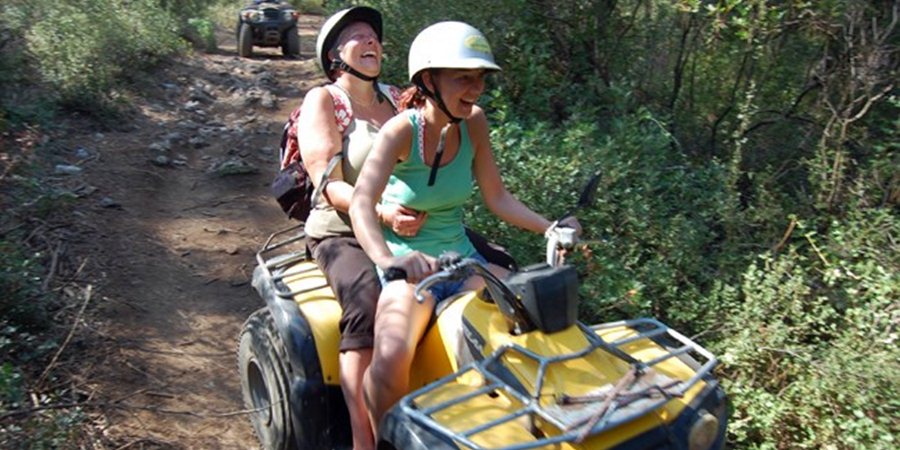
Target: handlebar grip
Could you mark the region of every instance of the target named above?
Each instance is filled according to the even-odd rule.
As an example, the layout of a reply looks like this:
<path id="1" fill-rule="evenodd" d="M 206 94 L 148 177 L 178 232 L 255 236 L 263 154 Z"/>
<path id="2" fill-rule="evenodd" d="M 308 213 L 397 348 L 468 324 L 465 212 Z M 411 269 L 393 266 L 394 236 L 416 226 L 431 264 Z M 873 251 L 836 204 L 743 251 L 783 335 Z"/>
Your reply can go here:
<path id="1" fill-rule="evenodd" d="M 388 267 L 384 272 L 384 277 L 386 281 L 407 280 L 408 276 L 406 271 L 404 269 L 397 267 Z"/>

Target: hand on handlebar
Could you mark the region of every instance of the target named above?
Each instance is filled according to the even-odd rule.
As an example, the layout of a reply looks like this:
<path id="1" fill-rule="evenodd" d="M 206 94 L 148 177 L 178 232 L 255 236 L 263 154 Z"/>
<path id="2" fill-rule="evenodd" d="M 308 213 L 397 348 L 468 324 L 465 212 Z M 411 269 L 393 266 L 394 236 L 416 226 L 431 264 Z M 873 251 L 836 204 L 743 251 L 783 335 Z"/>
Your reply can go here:
<path id="1" fill-rule="evenodd" d="M 545 234 L 547 241 L 547 249 L 546 262 L 552 266 L 561 266 L 565 261 L 565 257 L 569 250 L 573 249 L 582 231 L 580 224 L 574 216 L 568 216 L 553 225 Z"/>
<path id="2" fill-rule="evenodd" d="M 390 281 L 393 279 L 401 279 L 404 277 L 396 276 L 401 274 L 400 271 L 404 274 L 407 282 L 415 284 L 439 269 L 438 260 L 421 252 L 415 251 L 405 255 L 391 258 L 387 268 L 385 270 L 386 277 Z"/>
<path id="3" fill-rule="evenodd" d="M 582 228 L 580 224 L 575 216 L 569 216 L 559 221 L 556 227 L 559 228 L 571 228 L 575 230 L 575 235 L 579 237 L 582 233 Z"/>

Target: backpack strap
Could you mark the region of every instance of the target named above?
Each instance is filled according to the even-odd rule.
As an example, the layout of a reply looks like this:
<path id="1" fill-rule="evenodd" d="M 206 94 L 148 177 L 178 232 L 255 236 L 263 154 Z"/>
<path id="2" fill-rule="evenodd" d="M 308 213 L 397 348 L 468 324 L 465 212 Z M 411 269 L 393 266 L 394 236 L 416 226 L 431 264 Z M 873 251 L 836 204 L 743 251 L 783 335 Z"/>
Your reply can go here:
<path id="1" fill-rule="evenodd" d="M 339 133 L 343 136 L 349 126 L 352 122 L 352 105 L 348 94 L 342 89 L 333 83 L 323 86 L 329 93 L 332 99 L 334 110 L 335 123 Z M 319 197 L 328 183 L 330 175 L 343 157 L 343 151 L 340 151 L 331 157 L 325 170 L 322 174 L 319 182 L 312 195 L 312 205 L 317 205 Z"/>
<path id="2" fill-rule="evenodd" d="M 328 84 L 323 87 L 331 94 L 334 107 L 335 121 L 339 133 L 343 136 L 353 119 L 352 105 L 348 93 L 335 84 Z M 312 197 L 312 204 L 316 205 L 319 196 L 327 183 L 329 176 L 343 156 L 343 152 L 337 152 L 330 160 Z M 396 115 L 401 91 L 394 86 L 382 83 L 378 83 L 378 88 L 390 102 L 394 112 Z M 296 119 L 299 114 L 299 108 L 297 108 L 291 116 L 290 122 L 296 130 Z M 284 140 L 281 147 L 284 148 Z"/>
<path id="3" fill-rule="evenodd" d="M 336 124 L 340 133 L 343 134 L 353 119 L 353 115 L 352 104 L 348 93 L 343 88 L 333 83 L 324 86 L 332 96 L 334 107 Z M 398 111 L 398 107 L 401 95 L 401 91 L 395 86 L 382 83 L 378 83 L 377 86 L 384 98 L 388 99 L 395 115 Z"/>
<path id="4" fill-rule="evenodd" d="M 398 112 L 398 106 L 400 102 L 400 99 L 402 92 L 400 89 L 395 86 L 382 83 L 378 83 L 378 88 L 390 102 L 393 109 L 395 116 Z"/>
<path id="5" fill-rule="evenodd" d="M 318 204 L 318 200 L 329 180 L 329 176 L 343 157 L 343 151 L 336 154 L 330 159 L 325 171 L 323 172 L 319 182 L 312 195 L 311 205 L 314 207 Z"/>

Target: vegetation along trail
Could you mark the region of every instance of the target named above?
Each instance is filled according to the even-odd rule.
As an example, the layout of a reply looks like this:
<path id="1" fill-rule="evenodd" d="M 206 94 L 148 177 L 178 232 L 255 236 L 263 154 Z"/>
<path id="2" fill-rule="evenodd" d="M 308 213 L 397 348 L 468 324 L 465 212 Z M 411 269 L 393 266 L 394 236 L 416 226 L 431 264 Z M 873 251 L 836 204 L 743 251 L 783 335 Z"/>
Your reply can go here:
<path id="1" fill-rule="evenodd" d="M 238 58 L 232 33 L 220 33 L 219 51 L 210 54 L 196 53 L 181 58 L 147 80 L 136 120 L 117 131 L 92 131 L 73 123 L 72 130 L 54 144 L 59 162 L 55 182 L 77 196 L 71 218 L 66 244 L 56 249 L 62 255 L 75 255 L 66 264 L 85 274 L 83 286 L 72 288 L 68 301 L 74 309 L 88 303 L 93 314 L 86 327 L 79 327 L 63 352 L 83 353 L 63 368 L 77 380 L 73 390 L 76 401 L 86 405 L 108 441 L 129 448 L 254 448 L 258 446 L 242 406 L 235 357 L 241 323 L 262 303 L 248 284 L 255 264 L 254 252 L 269 233 L 290 225 L 267 189 L 277 164 L 277 148 L 284 120 L 308 88 L 322 82 L 314 57 L 314 38 L 321 18 L 305 15 L 301 21 L 302 57 L 285 60 L 278 49 L 257 48 L 253 58 Z"/>
<path id="2" fill-rule="evenodd" d="M 383 81 L 404 84 L 408 46 L 425 25 L 448 19 L 465 20 L 484 32 L 504 72 L 491 76 L 479 103 L 489 115 L 493 151 L 507 188 L 533 209 L 547 216 L 561 215 L 590 174 L 602 172 L 595 205 L 578 212 L 585 239 L 570 260 L 579 273 L 579 319 L 591 323 L 652 316 L 698 342 L 719 358 L 715 373 L 730 401 L 726 448 L 895 449 L 900 429 L 900 130 L 900 1 L 848 0 L 834 2 L 609 0 L 458 0 L 451 2 L 366 0 L 385 16 Z M 325 82 L 314 60 L 315 34 L 324 17 L 353 1 L 291 0 L 300 12 L 300 57 L 286 60 L 278 48 L 253 48 L 253 57 L 238 58 L 235 19 L 248 0 L 2 0 L 0 8 L 0 449 L 246 449 L 259 447 L 240 397 L 236 350 L 241 324 L 262 303 L 249 284 L 257 249 L 270 233 L 292 225 L 269 194 L 282 124 L 309 88 Z M 521 263 L 535 262 L 543 252 L 542 240 L 497 221 L 476 196 L 465 210 L 466 224 L 507 247 Z"/>

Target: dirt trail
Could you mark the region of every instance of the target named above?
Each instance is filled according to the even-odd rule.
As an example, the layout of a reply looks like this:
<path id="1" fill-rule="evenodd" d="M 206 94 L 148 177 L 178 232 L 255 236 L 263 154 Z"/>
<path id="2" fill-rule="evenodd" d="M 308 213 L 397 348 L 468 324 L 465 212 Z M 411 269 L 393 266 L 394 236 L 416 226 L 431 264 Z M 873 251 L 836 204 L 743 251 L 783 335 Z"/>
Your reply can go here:
<path id="1" fill-rule="evenodd" d="M 322 20 L 318 16 L 301 19 L 301 59 L 284 60 L 277 49 L 256 49 L 254 59 L 237 58 L 233 35 L 222 33 L 219 53 L 191 55 L 163 70 L 147 87 L 133 126 L 127 131 L 68 134 L 58 147 L 89 154 L 77 182 L 90 193 L 75 203 L 74 232 L 67 251 L 86 261 L 84 270 L 92 279 L 94 320 L 88 330 L 82 330 L 83 343 L 90 345 L 77 371 L 78 389 L 91 403 L 111 405 L 92 415 L 108 440 L 120 448 L 167 449 L 250 449 L 258 446 L 241 403 L 236 360 L 237 341 L 241 325 L 251 312 L 263 305 L 250 286 L 255 252 L 269 233 L 291 225 L 268 194 L 268 187 L 276 162 L 275 152 L 284 118 L 310 87 L 323 82 L 314 59 L 315 33 Z M 221 175 L 209 169 L 230 160 L 233 170 L 259 169 L 252 173 Z"/>

